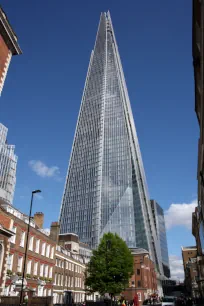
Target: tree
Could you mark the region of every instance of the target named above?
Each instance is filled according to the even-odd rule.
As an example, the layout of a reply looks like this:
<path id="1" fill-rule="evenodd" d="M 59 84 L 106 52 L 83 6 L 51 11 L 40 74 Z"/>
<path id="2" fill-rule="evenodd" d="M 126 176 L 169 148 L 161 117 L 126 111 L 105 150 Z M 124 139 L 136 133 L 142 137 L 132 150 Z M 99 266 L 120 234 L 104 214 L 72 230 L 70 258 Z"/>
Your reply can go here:
<path id="1" fill-rule="evenodd" d="M 97 249 L 93 250 L 93 254 L 87 266 L 85 284 L 87 288 L 90 292 L 98 292 L 102 295 L 108 292 L 111 297 L 122 292 L 128 286 L 130 277 L 133 275 L 133 257 L 125 242 L 117 234 L 109 233 L 104 234 Z"/>

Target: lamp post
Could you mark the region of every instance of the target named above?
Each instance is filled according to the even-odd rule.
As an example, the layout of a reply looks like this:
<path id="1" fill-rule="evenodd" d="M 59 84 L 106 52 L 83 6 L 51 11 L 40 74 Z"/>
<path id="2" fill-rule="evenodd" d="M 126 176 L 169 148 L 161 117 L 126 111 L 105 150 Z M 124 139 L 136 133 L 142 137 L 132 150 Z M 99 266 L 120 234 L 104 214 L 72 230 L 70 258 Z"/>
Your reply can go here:
<path id="1" fill-rule="evenodd" d="M 28 241 L 30 229 L 30 225 L 32 209 L 33 199 L 34 194 L 39 193 L 41 193 L 41 190 L 36 190 L 32 191 L 30 206 L 29 219 L 27 232 L 26 241 L 25 253 L 24 260 L 23 272 L 22 279 L 21 290 L 20 297 L 20 301 L 19 306 L 23 305 L 22 304 L 23 292 L 23 284 L 25 276 L 25 271 L 27 255 Z"/>

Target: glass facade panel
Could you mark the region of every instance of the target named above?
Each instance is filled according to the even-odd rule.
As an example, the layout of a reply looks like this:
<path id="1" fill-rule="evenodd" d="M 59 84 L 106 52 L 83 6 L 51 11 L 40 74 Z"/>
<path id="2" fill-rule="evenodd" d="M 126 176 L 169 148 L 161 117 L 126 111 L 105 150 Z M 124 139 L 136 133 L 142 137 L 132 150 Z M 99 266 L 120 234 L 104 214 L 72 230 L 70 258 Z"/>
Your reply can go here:
<path id="1" fill-rule="evenodd" d="M 15 154 L 15 146 L 13 145 L 8 145 L 6 140 L 7 138 L 7 134 L 8 130 L 5 126 L 0 123 L 0 197 L 10 204 L 12 204 L 13 200 L 16 182 L 16 175 L 17 157 Z"/>
<path id="2" fill-rule="evenodd" d="M 154 225 L 156 230 L 159 247 L 160 249 L 162 262 L 164 274 L 166 277 L 170 278 L 169 258 L 168 251 L 167 239 L 166 232 L 165 221 L 163 209 L 161 207 L 155 200 L 151 200 L 152 213 L 154 221 Z"/>

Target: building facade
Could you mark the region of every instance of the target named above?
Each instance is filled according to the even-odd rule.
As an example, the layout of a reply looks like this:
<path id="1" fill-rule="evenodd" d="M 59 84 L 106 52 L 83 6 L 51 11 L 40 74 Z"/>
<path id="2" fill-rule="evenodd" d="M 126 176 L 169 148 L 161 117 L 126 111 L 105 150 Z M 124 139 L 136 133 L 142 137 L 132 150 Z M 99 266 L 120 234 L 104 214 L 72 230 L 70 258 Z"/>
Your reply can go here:
<path id="1" fill-rule="evenodd" d="M 37 213 L 34 217 L 30 224 L 31 226 L 28 244 L 27 258 L 25 270 L 25 276 L 24 283 L 30 295 L 34 294 L 38 296 L 51 296 L 53 288 L 53 277 L 55 261 L 55 255 L 56 243 L 48 236 L 43 233 L 41 228 L 38 223 L 38 219 L 43 219 L 43 213 Z M 26 235 L 28 223 L 28 217 L 20 212 L 12 206 L 6 204 L 2 204 L 1 209 L 11 220 L 10 230 L 14 233 L 10 240 L 10 245 L 9 252 L 6 259 L 7 264 L 6 271 L 6 280 L 3 295 L 18 295 L 21 288 L 26 242 Z"/>
<path id="2" fill-rule="evenodd" d="M 188 295 L 197 298 L 195 297 L 200 297 L 199 292 L 199 288 L 197 282 L 198 273 L 197 256 L 197 247 L 189 246 L 191 247 L 182 247 L 182 254 L 184 270 L 184 274 L 185 278 L 184 282 L 186 289 L 186 291 Z"/>
<path id="3" fill-rule="evenodd" d="M 164 274 L 167 278 L 170 278 L 170 268 L 169 263 L 168 246 L 167 241 L 166 230 L 164 214 L 162 207 L 154 200 L 151 200 L 151 205 L 154 223 L 158 241 L 160 246 L 162 262 Z"/>
<path id="4" fill-rule="evenodd" d="M 197 170 L 198 190 L 198 207 L 193 215 L 193 233 L 196 237 L 197 249 L 198 274 L 198 278 L 197 280 L 201 295 L 204 301 L 204 149 L 203 151 L 204 145 L 204 63 L 203 59 L 204 55 L 204 0 L 192 0 L 193 8 L 192 33 L 192 46 L 193 64 L 194 70 L 195 92 L 195 110 L 197 117 L 200 130 L 198 145 L 198 166 Z M 196 224 L 197 228 L 194 228 Z"/>
<path id="5" fill-rule="evenodd" d="M 60 234 L 76 233 L 81 241 L 93 248 L 97 247 L 101 238 L 105 232 L 114 232 L 124 239 L 130 248 L 140 247 L 148 250 L 156 263 L 158 271 L 162 272 L 161 255 L 157 252 L 158 248 L 156 235 L 151 214 L 151 210 L 143 165 L 133 117 L 119 54 L 109 11 L 101 14 L 94 50 L 92 51 L 75 133 L 60 213 Z"/>
<path id="6" fill-rule="evenodd" d="M 1 296 L 4 292 L 5 285 L 6 281 L 7 269 L 7 255 L 10 251 L 10 239 L 13 235 L 14 233 L 10 231 L 12 224 L 12 220 L 0 207 L 0 294 Z"/>
<path id="7" fill-rule="evenodd" d="M 17 157 L 14 152 L 15 150 L 15 146 L 13 145 L 8 145 L 7 142 L 7 136 L 8 130 L 4 125 L 0 123 L 0 201 L 5 201 L 10 204 L 12 204 L 13 200 L 16 182 L 16 177 Z"/>
<path id="8" fill-rule="evenodd" d="M 37 211 L 32 219 L 30 225 L 30 232 L 28 240 L 27 258 L 25 266 L 25 277 L 23 281 L 25 289 L 30 297 L 35 296 L 43 297 L 52 295 L 54 303 L 62 303 L 68 291 L 74 302 L 80 302 L 85 300 L 85 292 L 84 285 L 86 264 L 89 258 L 90 252 L 80 256 L 80 251 L 79 240 L 77 236 L 73 234 L 59 236 L 59 226 L 58 222 L 53 222 L 49 231 L 43 229 L 44 217 L 43 213 Z M 26 235 L 28 223 L 28 216 L 23 214 L 12 206 L 6 203 L 1 203 L 0 208 L 0 295 L 9 296 L 19 296 L 21 288 L 26 246 Z M 96 299 L 96 294 L 87 297 L 87 299 Z"/>
<path id="9" fill-rule="evenodd" d="M 53 291 L 53 303 L 61 303 L 65 302 L 66 298 L 69 296 L 68 304 L 73 300 L 75 302 L 83 302 L 90 299 L 95 300 L 96 298 L 96 293 L 91 296 L 86 296 L 84 283 L 85 279 L 85 273 L 86 265 L 90 258 L 91 254 L 90 248 L 86 245 L 80 243 L 79 238 L 76 234 L 69 233 L 67 234 L 59 234 L 60 227 L 58 222 L 53 222 L 51 226 L 50 237 L 55 240 L 57 244 L 55 256 L 56 260 L 55 265 L 54 286 Z"/>
<path id="10" fill-rule="evenodd" d="M 133 300 L 136 293 L 138 297 L 140 305 L 142 305 L 144 300 L 148 298 L 153 294 L 157 292 L 157 283 L 156 268 L 154 262 L 150 259 L 149 252 L 143 249 L 137 248 L 139 249 L 132 249 L 132 254 L 134 258 L 134 273 L 129 283 L 129 288 L 128 288 L 121 294 L 129 301 Z"/>
<path id="11" fill-rule="evenodd" d="M 53 303 L 63 303 L 66 292 L 72 293 L 71 297 L 76 303 L 85 301 L 85 289 L 84 285 L 85 277 L 85 270 L 86 266 L 85 266 L 83 258 L 78 254 L 74 254 L 66 249 L 62 245 L 58 245 L 56 249 L 56 254 L 55 273 L 54 277 L 53 298 Z"/>
<path id="12" fill-rule="evenodd" d="M 8 18 L 2 8 L 0 6 L 0 95 L 1 95 L 8 70 L 11 61 L 12 55 L 20 55 L 22 52 L 17 41 L 17 37 L 10 24 Z"/>

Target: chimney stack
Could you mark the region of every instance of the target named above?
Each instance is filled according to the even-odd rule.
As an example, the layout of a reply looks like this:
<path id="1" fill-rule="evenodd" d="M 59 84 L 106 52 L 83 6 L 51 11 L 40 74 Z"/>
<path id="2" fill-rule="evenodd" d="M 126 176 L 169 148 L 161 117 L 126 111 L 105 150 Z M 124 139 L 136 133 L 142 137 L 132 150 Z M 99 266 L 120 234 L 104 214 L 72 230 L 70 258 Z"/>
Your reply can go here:
<path id="1" fill-rule="evenodd" d="M 35 223 L 36 223 L 37 226 L 41 229 L 43 228 L 44 220 L 44 214 L 41 212 L 37 212 L 34 214 L 34 218 L 33 218 Z"/>
<path id="2" fill-rule="evenodd" d="M 58 222 L 52 222 L 50 229 L 50 238 L 56 242 L 57 244 L 59 240 L 59 233 L 60 227 Z"/>

